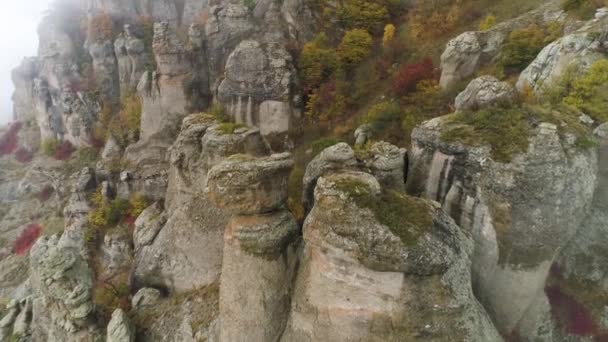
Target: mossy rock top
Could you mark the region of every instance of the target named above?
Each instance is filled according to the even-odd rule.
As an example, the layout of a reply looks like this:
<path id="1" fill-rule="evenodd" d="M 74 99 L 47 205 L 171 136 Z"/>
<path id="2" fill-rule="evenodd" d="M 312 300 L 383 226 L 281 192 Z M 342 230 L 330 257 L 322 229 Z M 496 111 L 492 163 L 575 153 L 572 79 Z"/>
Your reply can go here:
<path id="1" fill-rule="evenodd" d="M 419 275 L 441 274 L 468 248 L 463 236 L 453 221 L 429 201 L 392 190 L 383 189 L 376 178 L 368 173 L 353 171 L 343 171 L 320 177 L 315 190 L 315 204 L 305 223 L 304 238 L 307 242 L 315 244 L 327 244 L 345 251 L 358 259 L 365 266 L 376 271 L 413 273 Z"/>

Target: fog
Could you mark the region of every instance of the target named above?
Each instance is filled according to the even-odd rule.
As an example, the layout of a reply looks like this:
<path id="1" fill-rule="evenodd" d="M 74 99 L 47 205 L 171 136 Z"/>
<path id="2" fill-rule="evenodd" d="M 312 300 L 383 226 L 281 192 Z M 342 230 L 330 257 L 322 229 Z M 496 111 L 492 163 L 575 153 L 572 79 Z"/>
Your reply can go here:
<path id="1" fill-rule="evenodd" d="M 26 56 L 32 56 L 36 54 L 38 42 L 36 30 L 39 22 L 44 13 L 48 7 L 51 0 L 2 0 L 0 3 L 0 124 L 11 121 L 13 117 L 13 107 L 11 97 L 14 89 L 11 79 L 11 70 L 20 64 L 21 60 Z"/>

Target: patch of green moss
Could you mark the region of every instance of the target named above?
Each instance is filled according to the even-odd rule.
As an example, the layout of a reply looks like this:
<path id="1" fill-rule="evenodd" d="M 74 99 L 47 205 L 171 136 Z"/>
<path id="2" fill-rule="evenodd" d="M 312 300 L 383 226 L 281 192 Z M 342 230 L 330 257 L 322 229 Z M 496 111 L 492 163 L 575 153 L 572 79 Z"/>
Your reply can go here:
<path id="1" fill-rule="evenodd" d="M 326 137 L 318 139 L 312 142 L 311 146 L 312 152 L 312 157 L 316 156 L 321 153 L 321 152 L 327 148 L 335 145 L 342 142 L 343 141 L 339 139 L 334 137 Z"/>
<path id="2" fill-rule="evenodd" d="M 493 159 L 502 162 L 509 162 L 514 154 L 526 152 L 529 144 L 529 128 L 524 111 L 518 107 L 509 108 L 497 107 L 493 107 L 474 112 L 460 112 L 452 115 L 448 121 L 449 125 L 442 135 L 443 140 L 449 142 L 460 142 L 466 145 L 475 146 L 479 146 L 490 145 Z"/>
<path id="3" fill-rule="evenodd" d="M 431 229 L 433 223 L 433 219 L 430 206 L 427 202 L 421 199 L 408 196 L 398 192 L 390 190 L 382 192 L 379 196 L 375 196 L 367 184 L 356 180 L 348 180 L 344 179 L 336 182 L 336 188 L 341 191 L 348 194 L 358 207 L 371 210 L 378 222 L 386 226 L 408 246 L 414 245 L 422 234 Z"/>
<path id="4" fill-rule="evenodd" d="M 526 105 L 507 107 L 493 107 L 480 110 L 476 112 L 462 112 L 454 114 L 447 120 L 447 125 L 442 134 L 442 139 L 447 142 L 458 142 L 471 146 L 491 146 L 491 157 L 496 161 L 509 163 L 514 155 L 527 152 L 530 135 L 533 126 L 543 122 L 551 123 L 557 125 L 560 138 L 565 139 L 566 135 L 573 134 L 576 138 L 576 148 L 587 149 L 595 146 L 595 142 L 589 129 L 578 120 L 579 113 L 565 105 L 553 106 L 549 104 L 543 105 Z"/>
<path id="5" fill-rule="evenodd" d="M 247 127 L 247 126 L 241 123 L 240 123 L 224 122 L 226 123 L 221 123 L 218 127 L 219 132 L 226 135 L 229 134 L 233 134 L 237 129 Z"/>

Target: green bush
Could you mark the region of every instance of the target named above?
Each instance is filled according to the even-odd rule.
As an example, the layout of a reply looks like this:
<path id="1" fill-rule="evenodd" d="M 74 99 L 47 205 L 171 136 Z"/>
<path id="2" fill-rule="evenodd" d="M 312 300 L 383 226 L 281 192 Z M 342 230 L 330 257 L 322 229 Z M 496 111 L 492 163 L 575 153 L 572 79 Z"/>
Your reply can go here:
<path id="1" fill-rule="evenodd" d="M 383 131 L 386 127 L 399 121 L 402 115 L 399 104 L 395 102 L 382 102 L 372 106 L 369 110 L 364 118 L 364 122 L 372 125 L 375 131 Z"/>
<path id="2" fill-rule="evenodd" d="M 342 140 L 332 137 L 326 137 L 313 141 L 311 145 L 312 155 L 313 157 L 318 155 L 319 154 L 324 150 L 329 147 L 333 146 L 341 142 L 342 142 Z"/>
<path id="3" fill-rule="evenodd" d="M 492 151 L 492 156 L 496 161 L 505 162 L 509 162 L 514 154 L 526 152 L 529 144 L 529 128 L 524 110 L 519 107 L 506 108 L 504 107 L 493 107 L 474 112 L 466 112 L 454 114 L 450 119 L 448 128 L 443 132 L 442 137 L 445 141 L 452 142 L 460 142 L 467 145 L 476 146 L 490 145 Z"/>
<path id="4" fill-rule="evenodd" d="M 222 134 L 226 135 L 229 134 L 233 134 L 237 129 L 247 127 L 245 124 L 239 123 L 227 122 L 223 122 L 225 123 L 221 123 L 218 127 L 218 129 Z"/>
<path id="5" fill-rule="evenodd" d="M 59 141 L 57 139 L 49 138 L 51 139 L 46 139 L 42 142 L 41 146 L 41 150 L 43 154 L 49 157 L 53 157 L 59 145 Z"/>
<path id="6" fill-rule="evenodd" d="M 338 10 L 337 13 L 342 26 L 348 29 L 358 28 L 367 30 L 371 32 L 375 32 L 381 28 L 383 23 L 388 16 L 388 12 L 385 6 L 376 2 L 367 0 L 346 0 Z"/>
<path id="7" fill-rule="evenodd" d="M 608 0 L 561 0 L 561 6 L 563 10 L 578 17 L 582 19 L 589 19 L 593 17 L 597 8 L 608 6 Z"/>
<path id="8" fill-rule="evenodd" d="M 354 30 L 347 31 L 338 47 L 337 53 L 340 64 L 345 70 L 351 69 L 365 59 L 369 55 L 372 41 L 372 37 L 367 31 L 360 29 L 352 29 Z"/>
<path id="9" fill-rule="evenodd" d="M 229 117 L 225 110 L 225 109 L 222 105 L 218 103 L 214 103 L 208 110 L 207 113 L 220 122 L 228 122 L 230 118 Z"/>
<path id="10" fill-rule="evenodd" d="M 498 68 L 504 75 L 510 75 L 518 73 L 525 69 L 537 56 L 544 47 L 559 36 L 560 30 L 557 24 L 552 24 L 544 28 L 537 25 L 531 25 L 525 28 L 512 31 L 507 38 L 503 46 L 500 58 L 499 57 Z"/>
<path id="11" fill-rule="evenodd" d="M 129 201 L 118 198 L 111 200 L 104 199 L 100 188 L 93 194 L 92 201 L 94 208 L 89 214 L 89 223 L 97 229 L 103 229 L 114 226 L 121 222 L 129 211 L 130 207 Z"/>
<path id="12" fill-rule="evenodd" d="M 243 0 L 243 4 L 247 9 L 250 13 L 253 12 L 256 6 L 256 1 L 254 0 Z"/>
<path id="13" fill-rule="evenodd" d="M 311 41 L 304 45 L 299 58 L 299 65 L 301 78 L 304 84 L 305 91 L 310 91 L 317 87 L 331 75 L 335 69 L 336 65 L 336 53 L 334 49 L 328 46 L 327 37 L 324 33 L 320 33 Z"/>
<path id="14" fill-rule="evenodd" d="M 479 26 L 479 30 L 482 31 L 486 31 L 492 28 L 496 25 L 496 18 L 495 16 L 490 14 L 491 15 L 486 16 L 480 23 Z"/>
<path id="15" fill-rule="evenodd" d="M 575 80 L 572 85 L 572 89 L 568 96 L 564 100 L 565 104 L 575 107 L 592 117 L 597 121 L 602 122 L 608 121 L 608 99 L 605 94 L 608 94 L 608 60 L 603 59 L 592 64 L 588 71 L 581 77 Z"/>

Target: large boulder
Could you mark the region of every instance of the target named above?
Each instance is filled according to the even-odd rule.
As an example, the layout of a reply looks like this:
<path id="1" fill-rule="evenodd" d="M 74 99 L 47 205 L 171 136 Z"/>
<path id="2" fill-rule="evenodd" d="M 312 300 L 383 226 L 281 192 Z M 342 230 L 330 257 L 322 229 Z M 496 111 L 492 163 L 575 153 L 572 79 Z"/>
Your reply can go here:
<path id="1" fill-rule="evenodd" d="M 106 342 L 135 342 L 135 332 L 134 328 L 131 323 L 129 318 L 125 312 L 121 309 L 116 309 L 112 314 L 111 320 L 108 324 L 107 329 Z"/>
<path id="2" fill-rule="evenodd" d="M 507 82 L 501 82 L 493 76 L 482 76 L 471 81 L 465 90 L 458 95 L 455 100 L 455 109 L 458 111 L 473 111 L 494 105 L 507 104 L 511 104 L 515 99 L 516 93 L 514 87 Z"/>
<path id="3" fill-rule="evenodd" d="M 347 143 L 340 143 L 327 148 L 314 158 L 307 166 L 303 180 L 303 187 L 302 202 L 307 210 L 313 207 L 314 200 L 314 191 L 318 179 L 326 173 L 341 170 L 352 170 L 356 169 L 358 164 L 356 159 L 354 150 Z"/>
<path id="4" fill-rule="evenodd" d="M 302 264 L 298 272 L 291 313 L 282 341 L 366 341 L 371 340 L 394 341 L 501 341 L 500 337 L 483 309 L 473 295 L 470 279 L 470 255 L 472 251 L 472 241 L 454 222 L 431 202 L 384 189 L 371 174 L 350 171 L 333 173 L 320 178 L 315 189 L 315 205 L 304 223 L 304 237 L 305 245 Z M 383 215 L 381 211 L 391 212 L 391 217 Z"/>
<path id="5" fill-rule="evenodd" d="M 218 89 L 218 100 L 225 105 L 228 111 L 237 122 L 259 126 L 263 135 L 286 133 L 289 129 L 297 107 L 297 96 L 294 90 L 296 86 L 296 73 L 291 56 L 280 43 L 259 41 L 250 39 L 242 41 L 228 57 L 225 67 L 225 76 Z"/>
<path id="6" fill-rule="evenodd" d="M 255 31 L 255 26 L 248 10 L 242 1 L 226 1 L 209 7 L 208 19 L 204 30 L 207 39 L 210 76 L 214 81 L 211 88 L 216 90 L 219 85 L 219 79 L 228 58 L 228 52 L 233 51 L 236 46 L 244 39 L 250 35 Z"/>
<path id="7" fill-rule="evenodd" d="M 599 19 L 595 19 L 588 22 L 580 29 L 559 39 L 545 47 L 536 58 L 521 74 L 516 87 L 521 91 L 530 89 L 537 93 L 541 93 L 544 87 L 549 87 L 557 81 L 567 72 L 574 68 L 577 72 L 583 72 L 599 59 L 604 59 L 608 57 L 608 40 L 605 33 L 608 29 L 608 17 L 600 17 Z"/>
<path id="8" fill-rule="evenodd" d="M 541 311 L 548 303 L 543 291 L 552 261 L 578 230 L 590 207 L 597 180 L 597 155 L 593 149 L 581 149 L 575 146 L 576 137 L 561 135 L 556 125 L 543 122 L 531 130 L 527 152 L 514 155 L 510 162 L 493 160 L 489 146 L 466 146 L 460 143 L 443 141 L 442 134 L 451 124 L 449 115 L 426 122 L 414 131 L 407 184 L 407 192 L 441 202 L 445 212 L 452 216 L 463 229 L 472 233 L 475 240 L 475 252 L 473 256 L 473 282 L 476 294 L 502 332 L 507 335 L 522 332 L 521 336 L 528 336 L 519 329 L 541 323 L 529 316 L 528 310 L 534 307 Z"/>
<path id="9" fill-rule="evenodd" d="M 211 169 L 208 175 L 207 188 L 207 193 L 210 199 L 223 208 L 233 213 L 246 215 L 271 212 L 281 208 L 287 199 L 287 182 L 293 163 L 290 153 L 284 153 L 260 159 L 245 155 L 235 155 L 230 157 L 225 161 Z"/>

